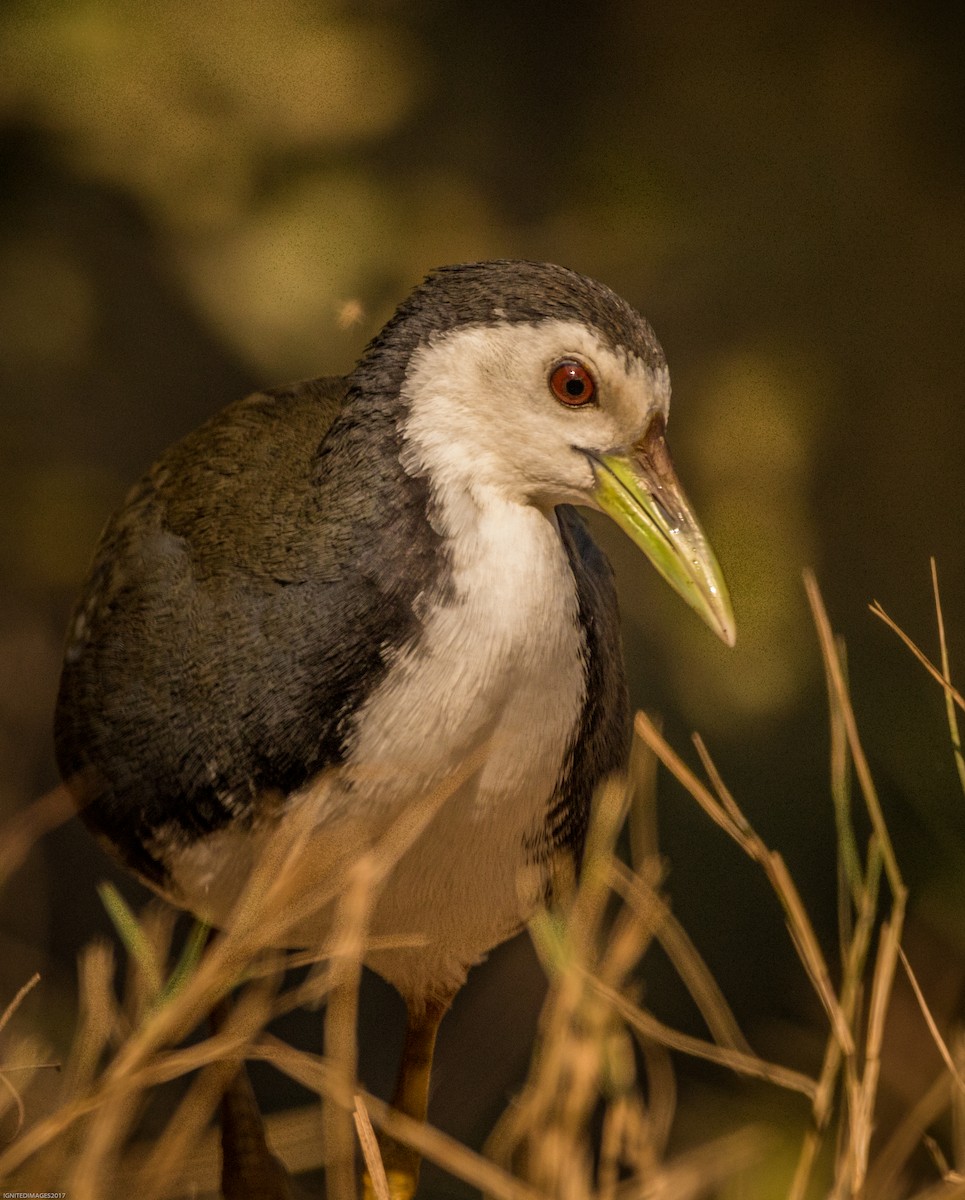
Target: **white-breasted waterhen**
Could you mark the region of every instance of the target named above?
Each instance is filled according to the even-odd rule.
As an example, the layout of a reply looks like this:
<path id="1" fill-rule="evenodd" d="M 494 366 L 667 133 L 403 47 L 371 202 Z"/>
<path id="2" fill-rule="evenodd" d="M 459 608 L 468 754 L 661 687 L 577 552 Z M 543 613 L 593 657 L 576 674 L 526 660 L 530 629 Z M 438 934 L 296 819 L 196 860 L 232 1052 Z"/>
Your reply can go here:
<path id="1" fill-rule="evenodd" d="M 318 838 L 336 838 L 368 816 L 382 829 L 470 760 L 479 762 L 396 863 L 374 904 L 372 932 L 421 935 L 421 944 L 372 952 L 365 961 L 399 990 L 408 1008 L 408 1034 L 395 1103 L 412 1115 L 424 1117 L 433 1040 L 438 1022 L 471 966 L 519 928 L 546 894 L 553 855 L 562 848 L 579 854 L 595 786 L 626 762 L 630 723 L 612 572 L 571 505 L 603 510 L 623 528 L 669 582 L 726 643 L 734 643 L 734 623 L 721 572 L 674 474 L 665 440 L 670 387 L 665 357 L 648 323 L 603 285 L 554 265 L 504 260 L 445 267 L 427 276 L 374 339 L 352 373 L 262 392 L 228 407 L 163 454 L 106 527 L 70 631 L 56 717 L 57 759 L 87 822 L 144 881 L 215 925 L 225 920 L 267 831 L 308 802 Z M 412 1195 L 418 1166 L 414 1156 L 386 1147 L 395 1194 Z M 333 911 L 329 904 L 298 930 L 298 944 L 325 944 Z"/>

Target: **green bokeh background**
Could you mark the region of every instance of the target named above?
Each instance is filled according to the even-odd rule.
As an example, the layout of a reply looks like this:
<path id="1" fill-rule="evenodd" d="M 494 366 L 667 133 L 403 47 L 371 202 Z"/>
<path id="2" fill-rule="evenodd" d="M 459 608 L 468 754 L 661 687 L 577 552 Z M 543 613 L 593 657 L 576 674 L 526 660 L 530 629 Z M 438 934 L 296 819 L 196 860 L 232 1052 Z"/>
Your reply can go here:
<path id="1" fill-rule="evenodd" d="M 55 783 L 49 734 L 63 628 L 102 521 L 160 449 L 226 402 L 260 385 L 347 369 L 405 292 L 436 264 L 500 256 L 555 260 L 609 283 L 651 319 L 669 358 L 675 394 L 670 434 L 677 465 L 730 578 L 740 635 L 735 652 L 719 647 L 615 530 L 600 530 L 619 577 L 635 703 L 660 712 L 676 745 L 698 727 L 750 817 L 786 857 L 832 950 L 835 879 L 822 670 L 800 580 L 804 566 L 816 571 L 836 628 L 847 640 L 855 707 L 914 900 L 907 945 L 944 1028 L 957 1019 L 965 980 L 965 807 L 949 746 L 941 691 L 866 607 L 875 597 L 932 656 L 938 653 L 927 560 L 937 558 L 953 664 L 965 679 L 965 416 L 965 22 L 957 4 L 642 4 L 634 0 L 576 4 L 257 0 L 250 3 L 8 2 L 0 15 L 0 819 Z M 674 907 L 708 959 L 757 1049 L 813 1070 L 826 1033 L 765 886 L 684 795 L 661 781 L 661 829 Z M 108 924 L 92 893 L 97 878 L 117 874 L 75 820 L 45 840 L 0 898 L 0 1009 L 34 968 L 45 975 L 22 1014 L 63 1045 L 69 1031 L 75 948 Z M 541 992 L 539 972 L 522 940 L 475 973 L 444 1032 L 432 1117 L 476 1145 L 521 1078 Z M 904 1111 L 940 1068 L 911 1004 L 899 995 L 884 1080 L 883 1126 Z M 375 1089 L 388 1089 L 402 1019 L 392 996 L 370 980 L 363 998 L 363 1071 Z M 683 1063 L 682 1131 L 710 1129 L 707 1095 L 726 1087 L 736 1115 L 755 1110 L 760 1094 Z M 669 971 L 656 962 L 646 985 L 651 1004 L 667 1021 L 700 1029 Z M 320 1044 L 319 1019 L 307 1014 L 289 1032 L 308 1048 Z M 291 1100 L 263 1078 L 268 1105 Z M 803 1121 L 803 1108 L 787 1102 L 787 1122 Z"/>

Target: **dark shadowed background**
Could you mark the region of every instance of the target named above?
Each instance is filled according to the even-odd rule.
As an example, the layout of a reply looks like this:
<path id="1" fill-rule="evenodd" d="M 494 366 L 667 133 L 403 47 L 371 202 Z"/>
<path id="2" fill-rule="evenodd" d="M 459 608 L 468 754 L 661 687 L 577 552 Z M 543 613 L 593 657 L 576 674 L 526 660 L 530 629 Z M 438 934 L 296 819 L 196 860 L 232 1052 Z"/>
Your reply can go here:
<path id="1" fill-rule="evenodd" d="M 689 730 L 701 730 L 729 783 L 767 841 L 781 850 L 833 948 L 835 877 L 823 673 L 801 583 L 802 568 L 815 569 L 836 629 L 846 637 L 855 707 L 913 899 L 907 947 L 944 1028 L 957 1017 L 965 984 L 965 817 L 939 689 L 867 607 L 875 597 L 932 656 L 938 654 L 928 557 L 937 557 L 954 672 L 965 680 L 965 416 L 965 23 L 957 5 L 887 4 L 572 3 L 255 0 L 249 4 L 7 0 L 0 28 L 0 820 L 55 784 L 50 728 L 64 625 L 103 520 L 159 450 L 223 404 L 258 386 L 347 369 L 408 289 L 438 263 L 504 256 L 554 260 L 607 282 L 649 317 L 666 350 L 674 383 L 671 438 L 677 465 L 730 578 L 740 637 L 733 653 L 718 645 L 615 530 L 600 529 L 618 574 L 635 703 L 663 714 L 667 736 L 686 753 Z M 814 1071 L 826 1032 L 764 883 L 680 790 L 661 780 L 661 830 L 674 906 L 718 977 L 756 1049 Z M 134 902 L 146 894 L 118 874 L 75 819 L 43 840 L 0 897 L 0 1010 L 34 969 L 44 976 L 20 1014 L 62 1049 L 72 1029 L 76 948 L 111 928 L 93 887 L 110 876 Z M 476 971 L 443 1031 L 431 1117 L 477 1146 L 523 1076 L 543 983 L 524 936 Z M 761 1110 L 799 1126 L 805 1107 L 682 1062 L 682 1139 L 715 1129 L 721 1091 L 740 1115 Z M 885 1117 L 902 1113 L 941 1065 L 912 1009 L 899 1000 L 894 1020 L 908 1022 L 884 1067 Z M 388 1091 L 401 1035 L 401 1004 L 374 978 L 363 992 L 362 1075 L 376 1091 Z M 701 1027 L 667 968 L 655 961 L 646 983 L 648 1002 L 664 1020 L 695 1032 Z M 283 1030 L 307 1049 L 321 1045 L 320 1015 L 303 1013 Z M 298 1098 L 266 1073 L 258 1077 L 269 1107 Z M 431 1191 L 456 1195 L 457 1187 L 428 1172 Z"/>

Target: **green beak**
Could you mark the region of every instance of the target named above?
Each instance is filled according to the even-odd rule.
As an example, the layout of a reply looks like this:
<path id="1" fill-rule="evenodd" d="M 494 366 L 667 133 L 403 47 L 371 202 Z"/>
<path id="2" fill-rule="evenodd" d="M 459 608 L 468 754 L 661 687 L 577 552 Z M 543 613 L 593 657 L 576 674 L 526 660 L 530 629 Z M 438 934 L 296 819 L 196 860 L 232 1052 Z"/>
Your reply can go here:
<path id="1" fill-rule="evenodd" d="M 676 477 L 666 443 L 664 418 L 657 416 L 652 422 L 644 438 L 626 453 L 590 456 L 596 473 L 595 502 L 642 549 L 666 581 L 670 584 L 728 646 L 735 645 L 736 631 L 730 599 L 719 566 Z"/>

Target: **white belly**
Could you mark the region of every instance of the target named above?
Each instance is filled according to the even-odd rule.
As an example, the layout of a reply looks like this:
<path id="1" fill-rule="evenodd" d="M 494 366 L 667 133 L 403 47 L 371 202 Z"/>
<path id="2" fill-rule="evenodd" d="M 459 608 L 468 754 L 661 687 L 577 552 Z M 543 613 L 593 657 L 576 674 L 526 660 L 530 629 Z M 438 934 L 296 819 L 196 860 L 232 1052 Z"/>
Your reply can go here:
<path id="1" fill-rule="evenodd" d="M 417 935 L 421 947 L 369 953 L 367 962 L 407 996 L 448 995 L 459 987 L 469 966 L 514 932 L 530 914 L 543 889 L 546 866 L 537 853 L 562 766 L 577 729 L 584 698 L 584 641 L 578 620 L 575 584 L 552 514 L 506 502 L 473 513 L 473 536 L 451 544 L 451 592 L 442 601 L 426 606 L 423 637 L 399 655 L 357 715 L 348 759 L 331 787 L 308 796 L 321 860 L 352 853 L 352 843 L 380 833 L 418 805 L 469 757 L 482 753 L 481 767 L 442 807 L 392 870 L 379 893 L 369 929 L 376 937 Z M 184 904 L 217 923 L 224 920 L 267 831 L 244 834 L 220 831 L 179 857 L 174 876 Z M 289 943 L 322 945 L 331 933 L 331 904 L 297 928 Z"/>

